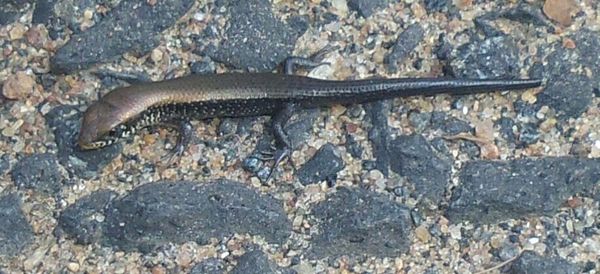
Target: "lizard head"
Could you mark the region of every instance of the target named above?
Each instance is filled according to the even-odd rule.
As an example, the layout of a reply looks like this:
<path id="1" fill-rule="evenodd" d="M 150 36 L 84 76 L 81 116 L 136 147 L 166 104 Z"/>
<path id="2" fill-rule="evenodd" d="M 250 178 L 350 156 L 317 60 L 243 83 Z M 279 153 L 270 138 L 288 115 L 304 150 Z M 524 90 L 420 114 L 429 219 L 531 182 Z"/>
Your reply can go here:
<path id="1" fill-rule="evenodd" d="M 101 100 L 94 103 L 88 107 L 83 116 L 82 122 L 78 138 L 78 144 L 83 150 L 98 149 L 113 144 L 121 138 L 129 135 L 133 129 L 133 128 L 127 125 L 122 115 L 119 115 L 120 111 L 119 108 L 104 101 Z"/>

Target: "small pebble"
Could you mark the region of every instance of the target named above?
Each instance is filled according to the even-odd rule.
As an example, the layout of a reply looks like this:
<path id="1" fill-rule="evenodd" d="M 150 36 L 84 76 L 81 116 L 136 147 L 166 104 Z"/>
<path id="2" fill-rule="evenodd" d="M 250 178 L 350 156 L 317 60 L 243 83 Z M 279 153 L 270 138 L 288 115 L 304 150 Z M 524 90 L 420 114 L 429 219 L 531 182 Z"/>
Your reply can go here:
<path id="1" fill-rule="evenodd" d="M 74 262 L 70 262 L 67 264 L 67 268 L 69 271 L 74 273 L 79 271 L 80 267 L 80 265 L 78 263 Z"/>
<path id="2" fill-rule="evenodd" d="M 151 59 L 155 64 L 161 62 L 163 58 L 163 53 L 162 51 L 158 49 L 153 49 L 151 53 Z"/>
<path id="3" fill-rule="evenodd" d="M 415 234 L 418 239 L 422 242 L 424 243 L 428 243 L 430 241 L 431 237 L 426 225 L 424 224 L 421 225 L 415 229 Z"/>
<path id="4" fill-rule="evenodd" d="M 559 23 L 564 26 L 570 26 L 572 23 L 572 16 L 579 11 L 579 7 L 578 3 L 574 0 L 546 0 L 543 7 L 543 12 L 551 19 Z"/>
<path id="5" fill-rule="evenodd" d="M 36 83 L 32 75 L 28 75 L 25 71 L 20 71 L 15 74 L 10 75 L 6 80 L 3 85 L 2 94 L 7 98 L 13 100 L 23 99 L 32 93 Z"/>
<path id="6" fill-rule="evenodd" d="M 11 28 L 9 32 L 9 36 L 11 40 L 18 40 L 22 38 L 27 30 L 25 26 L 23 24 L 17 23 Z"/>

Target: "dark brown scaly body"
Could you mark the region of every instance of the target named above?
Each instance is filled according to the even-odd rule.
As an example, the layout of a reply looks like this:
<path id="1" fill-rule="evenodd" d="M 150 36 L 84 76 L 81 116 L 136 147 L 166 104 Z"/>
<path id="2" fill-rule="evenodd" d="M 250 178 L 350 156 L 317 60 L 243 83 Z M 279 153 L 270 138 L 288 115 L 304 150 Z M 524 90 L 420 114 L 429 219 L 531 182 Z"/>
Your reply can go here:
<path id="1" fill-rule="evenodd" d="M 468 94 L 537 87 L 542 83 L 538 80 L 453 80 L 431 79 L 373 79 L 346 81 L 323 80 L 295 75 L 288 71 L 284 74 L 266 73 L 240 73 L 205 75 L 193 75 L 181 78 L 126 87 L 113 90 L 89 107 L 84 116 L 78 142 L 83 149 L 99 148 L 110 144 L 121 138 L 129 136 L 142 128 L 154 125 L 162 125 L 175 128 L 180 132 L 178 143 L 171 155 L 180 155 L 187 144 L 192 131 L 189 120 L 216 117 L 232 117 L 273 115 L 273 124 L 275 136 L 280 148 L 276 158 L 276 165 L 289 151 L 289 143 L 282 126 L 289 118 L 295 108 L 317 107 L 338 104 L 360 103 L 391 98 L 419 95 L 433 95 L 442 93 L 457 94 Z"/>

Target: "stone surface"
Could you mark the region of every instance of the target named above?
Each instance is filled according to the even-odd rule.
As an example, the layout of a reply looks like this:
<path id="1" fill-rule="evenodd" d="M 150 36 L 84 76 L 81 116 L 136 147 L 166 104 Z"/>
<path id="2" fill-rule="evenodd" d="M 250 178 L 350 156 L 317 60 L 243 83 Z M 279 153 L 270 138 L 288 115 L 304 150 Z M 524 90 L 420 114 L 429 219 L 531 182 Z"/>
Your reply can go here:
<path id="1" fill-rule="evenodd" d="M 122 143 L 117 143 L 103 149 L 83 151 L 78 146 L 76 142 L 79 132 L 82 114 L 74 107 L 65 105 L 56 107 L 49 112 L 45 116 L 48 127 L 52 129 L 58 149 L 58 159 L 62 166 L 65 167 L 71 176 L 79 177 L 85 179 L 91 179 L 97 177 L 99 172 L 115 158 L 122 150 Z"/>
<path id="2" fill-rule="evenodd" d="M 211 258 L 202 261 L 198 263 L 190 270 L 189 274 L 224 274 L 226 269 L 225 263 L 221 260 L 216 258 Z"/>
<path id="3" fill-rule="evenodd" d="M 105 211 L 113 200 L 117 197 L 117 193 L 107 190 L 99 190 L 78 200 L 61 212 L 58 222 L 58 227 L 55 233 L 59 236 L 64 233 L 70 237 L 74 238 L 77 244 L 88 244 L 97 242 L 101 239 L 103 232 L 103 226 L 105 218 Z"/>
<path id="4" fill-rule="evenodd" d="M 437 204 L 443 197 L 445 189 L 450 180 L 450 174 L 452 162 L 449 158 L 442 155 L 439 151 L 435 150 L 427 140 L 421 135 L 414 134 L 400 136 L 390 142 L 391 168 L 394 172 L 407 178 L 410 183 L 414 186 L 415 194 L 428 200 L 427 203 Z"/>
<path id="5" fill-rule="evenodd" d="M 232 274 L 260 273 L 268 274 L 293 273 L 292 271 L 287 271 L 280 267 L 274 262 L 270 261 L 266 254 L 259 250 L 254 250 L 247 252 L 239 258 L 236 267 L 232 270 Z"/>
<path id="6" fill-rule="evenodd" d="M 361 16 L 366 18 L 371 16 L 375 12 L 379 9 L 385 8 L 388 3 L 388 0 L 349 0 L 347 3 L 349 9 L 354 10 Z"/>
<path id="7" fill-rule="evenodd" d="M 96 64 L 110 61 L 128 52 L 134 52 L 138 54 L 145 54 L 158 44 L 159 34 L 164 30 L 174 24 L 192 5 L 193 1 L 177 0 L 170 0 L 166 1 L 158 1 L 153 5 L 146 2 L 128 1 L 123 1 L 108 13 L 106 17 L 88 30 L 72 36 L 67 44 L 60 48 L 51 59 L 52 70 L 57 73 L 67 73 L 87 68 Z"/>
<path id="8" fill-rule="evenodd" d="M 336 257 L 345 255 L 356 256 L 397 256 L 407 251 L 412 239 L 412 224 L 409 209 L 390 200 L 387 196 L 362 189 L 352 189 L 342 187 L 324 201 L 314 206 L 312 214 L 318 227 L 318 233 L 312 237 L 309 255 L 312 258 Z"/>
<path id="9" fill-rule="evenodd" d="M 446 213 L 447 217 L 453 222 L 469 221 L 475 223 L 494 223 L 514 218 L 518 218 L 533 215 L 550 215 L 555 213 L 567 198 L 579 192 L 585 192 L 591 196 L 590 190 L 600 181 L 600 159 L 593 159 L 562 157 L 549 157 L 538 159 L 521 159 L 510 161 L 473 161 L 466 164 L 459 173 L 460 185 L 454 191 L 449 208 Z"/>
<path id="10" fill-rule="evenodd" d="M 335 146 L 331 143 L 327 143 L 320 148 L 311 159 L 306 162 L 303 166 L 298 169 L 297 176 L 304 185 L 315 183 L 325 180 L 329 180 L 334 181 L 337 173 L 345 167 L 344 162 Z"/>
<path id="11" fill-rule="evenodd" d="M 512 263 L 509 273 L 516 274 L 542 273 L 551 274 L 571 274 L 580 273 L 580 271 L 576 264 L 571 263 L 565 259 L 559 258 L 547 258 L 539 255 L 532 251 L 524 251 L 517 260 Z"/>
<path id="12" fill-rule="evenodd" d="M 398 64 L 404 61 L 410 54 L 424 39 L 425 31 L 421 25 L 416 23 L 407 27 L 403 32 L 399 34 L 393 47 L 390 53 L 385 56 L 384 61 L 388 70 L 392 73 L 397 72 L 398 68 Z"/>
<path id="13" fill-rule="evenodd" d="M 163 244 L 193 241 L 204 244 L 212 237 L 219 238 L 228 237 L 235 233 L 262 236 L 268 243 L 282 244 L 290 234 L 291 224 L 283 210 L 281 202 L 257 192 L 239 183 L 223 181 L 200 184 L 192 182 L 182 181 L 180 182 L 162 182 L 145 184 L 135 189 L 123 198 L 114 201 L 106 212 L 105 231 L 105 243 L 126 250 L 136 249 L 146 253 Z"/>
<path id="14" fill-rule="evenodd" d="M 267 0 L 257 0 L 253 1 L 233 1 L 224 3 L 230 18 L 224 37 L 218 46 L 207 48 L 206 53 L 217 62 L 221 62 L 238 69 L 243 69 L 251 71 L 271 71 L 280 64 L 292 53 L 296 40 L 304 31 L 295 30 L 289 25 L 275 17 L 271 8 L 271 3 Z"/>
<path id="15" fill-rule="evenodd" d="M 3 25 L 9 24 L 16 20 L 17 18 L 23 14 L 29 4 L 33 2 L 33 0 L 4 0 L 0 6 L 0 26 L 5 26 Z"/>
<path id="16" fill-rule="evenodd" d="M 431 127 L 434 129 L 438 129 L 450 135 L 456 135 L 460 133 L 467 133 L 474 132 L 473 127 L 467 122 L 451 116 L 443 112 L 436 111 L 431 114 Z"/>
<path id="17" fill-rule="evenodd" d="M 427 11 L 431 13 L 435 12 L 439 12 L 449 8 L 449 6 L 453 5 L 451 0 L 424 0 L 424 6 Z"/>
<path id="18" fill-rule="evenodd" d="M 510 36 L 497 36 L 481 40 L 477 38 L 459 47 L 451 54 L 450 69 L 456 78 L 494 79 L 495 78 L 520 78 L 520 72 L 519 49 L 515 41 Z"/>
<path id="19" fill-rule="evenodd" d="M 46 193 L 55 194 L 59 192 L 63 184 L 63 175 L 61 172 L 56 155 L 48 153 L 41 154 L 36 154 L 25 156 L 16 163 L 11 172 L 12 180 L 19 189 L 34 189 Z"/>
<path id="20" fill-rule="evenodd" d="M 365 109 L 368 115 L 367 117 L 370 121 L 370 128 L 368 133 L 368 137 L 372 147 L 373 155 L 375 159 L 375 168 L 379 170 L 385 176 L 389 175 L 390 156 L 388 151 L 389 143 L 389 131 L 388 118 L 391 107 L 391 101 L 380 101 L 367 104 L 365 105 Z"/>
<path id="21" fill-rule="evenodd" d="M 561 43 L 556 43 L 543 50 L 551 50 L 542 68 L 542 75 L 547 81 L 542 92 L 538 94 L 538 99 L 535 104 L 536 110 L 546 105 L 555 110 L 559 119 L 565 120 L 571 118 L 576 118 L 586 111 L 591 103 L 594 96 L 594 91 L 600 84 L 600 56 L 594 55 L 589 55 L 589 52 L 595 52 L 600 51 L 600 33 L 593 31 L 584 29 L 569 37 L 576 43 L 576 49 L 570 49 L 563 47 Z M 588 71 L 592 73 L 589 76 L 585 71 Z"/>
<path id="22" fill-rule="evenodd" d="M 24 248 L 32 243 L 34 237 L 32 228 L 23 214 L 21 207 L 21 198 L 15 193 L 0 196 L 0 256 L 14 256 L 21 252 Z"/>

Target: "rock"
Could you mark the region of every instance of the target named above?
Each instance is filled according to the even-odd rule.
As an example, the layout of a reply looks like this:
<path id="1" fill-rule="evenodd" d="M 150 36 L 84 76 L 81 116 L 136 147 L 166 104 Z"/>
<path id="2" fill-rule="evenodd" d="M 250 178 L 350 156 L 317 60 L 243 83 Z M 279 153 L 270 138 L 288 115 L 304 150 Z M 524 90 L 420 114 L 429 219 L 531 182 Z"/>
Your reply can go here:
<path id="1" fill-rule="evenodd" d="M 310 258 L 338 257 L 343 255 L 354 256 L 366 256 L 395 257 L 407 251 L 412 239 L 412 225 L 409 208 L 391 201 L 387 196 L 362 189 L 353 189 L 342 187 L 324 201 L 314 206 L 312 213 L 319 233 L 312 235 L 311 246 L 308 252 Z"/>
<path id="2" fill-rule="evenodd" d="M 28 222 L 21 209 L 21 200 L 16 193 L 12 193 L 0 197 L 0 256 L 16 256 L 26 247 L 32 243 L 34 236 L 32 227 Z"/>
<path id="3" fill-rule="evenodd" d="M 266 254 L 259 250 L 253 250 L 246 253 L 239 258 L 236 266 L 231 273 L 234 274 L 259 273 L 270 274 L 289 273 L 289 271 L 285 271 L 274 262 L 270 261 Z"/>
<path id="4" fill-rule="evenodd" d="M 424 0 L 424 4 L 425 8 L 429 13 L 440 12 L 445 9 L 447 10 L 452 4 L 453 6 L 452 1 L 448 0 Z"/>
<path id="5" fill-rule="evenodd" d="M 579 192 L 586 191 L 591 192 L 591 188 L 597 184 L 600 177 L 600 159 L 593 159 L 562 157 L 548 157 L 537 159 L 521 159 L 509 161 L 473 161 L 466 164 L 459 173 L 460 185 L 455 189 L 446 215 L 451 221 L 456 223 L 466 221 L 485 224 L 501 222 L 506 220 L 534 215 L 554 215 L 563 202 L 569 197 Z"/>
<path id="6" fill-rule="evenodd" d="M 99 242 L 104 232 L 103 227 L 106 216 L 105 211 L 113 200 L 117 197 L 117 193 L 107 190 L 99 190 L 81 198 L 61 212 L 58 222 L 58 226 L 55 233 L 59 236 L 65 233 L 70 237 L 75 238 L 77 244 L 89 244 Z"/>
<path id="7" fill-rule="evenodd" d="M 225 2 L 229 16 L 228 27 L 225 31 L 225 36 L 218 46 L 206 49 L 204 53 L 216 61 L 221 62 L 238 69 L 243 69 L 251 71 L 271 71 L 284 61 L 293 51 L 297 38 L 303 34 L 292 28 L 287 24 L 277 19 L 271 10 L 271 3 L 267 0 L 257 0 L 253 1 L 237 1 Z"/>
<path id="8" fill-rule="evenodd" d="M 587 110 L 593 99 L 595 87 L 600 86 L 600 56 L 590 55 L 587 53 L 600 51 L 600 32 L 583 29 L 570 37 L 575 43 L 577 48 L 573 49 L 564 48 L 561 43 L 556 43 L 539 51 L 543 51 L 547 50 L 552 51 L 548 55 L 544 63 L 542 75 L 547 79 L 547 84 L 543 86 L 543 91 L 538 94 L 538 99 L 535 104 L 536 110 L 546 105 L 555 110 L 559 119 L 564 120 L 578 117 Z M 584 71 L 590 71 L 591 75 L 586 74 Z"/>
<path id="9" fill-rule="evenodd" d="M 325 180 L 333 180 L 338 172 L 344 168 L 345 166 L 344 162 L 335 146 L 331 143 L 327 143 L 320 148 L 311 159 L 306 162 L 303 166 L 298 169 L 297 175 L 302 184 L 306 185 L 319 182 Z"/>
<path id="10" fill-rule="evenodd" d="M 91 179 L 96 177 L 100 171 L 122 152 L 122 143 L 117 143 L 103 149 L 82 151 L 75 142 L 79 132 L 82 113 L 72 106 L 63 105 L 56 107 L 45 115 L 47 125 L 53 132 L 58 150 L 58 158 L 61 165 L 66 168 L 71 176 L 79 177 L 85 179 Z"/>
<path id="11" fill-rule="evenodd" d="M 409 182 L 413 184 L 417 196 L 426 198 L 425 203 L 435 205 L 440 202 L 443 197 L 446 187 L 450 181 L 450 175 L 452 163 L 448 157 L 443 157 L 440 152 L 436 151 L 426 139 L 420 135 L 415 134 L 400 136 L 390 142 L 391 168 L 394 172 L 407 178 Z"/>
<path id="12" fill-rule="evenodd" d="M 454 117 L 450 116 L 443 112 L 436 111 L 431 114 L 431 127 L 434 129 L 439 129 L 450 135 L 456 135 L 460 133 L 467 133 L 474 132 L 473 127 L 467 122 Z"/>
<path id="13" fill-rule="evenodd" d="M 407 27 L 403 32 L 399 34 L 393 47 L 390 53 L 384 58 L 384 62 L 388 70 L 392 73 L 397 72 L 398 68 L 398 64 L 404 61 L 410 54 L 424 39 L 425 31 L 420 23 L 415 23 Z"/>
<path id="14" fill-rule="evenodd" d="M 451 54 L 450 68 L 453 75 L 457 78 L 492 79 L 503 78 L 520 78 L 519 55 L 519 50 L 516 43 L 511 37 L 504 35 L 500 35 L 482 40 L 474 39 L 470 42 L 458 47 L 456 51 Z"/>
<path id="15" fill-rule="evenodd" d="M 575 0 L 546 0 L 543 6 L 543 12 L 551 19 L 559 23 L 563 26 L 567 27 L 572 24 L 572 16 L 576 14 L 580 10 L 579 5 Z"/>
<path id="16" fill-rule="evenodd" d="M 348 0 L 348 7 L 352 10 L 357 11 L 357 13 L 361 16 L 365 18 L 369 17 L 378 9 L 383 9 L 388 4 L 388 0 Z"/>
<path id="17" fill-rule="evenodd" d="M 515 127 L 515 122 L 511 118 L 503 117 L 496 121 L 496 125 L 500 130 L 499 134 L 500 133 L 503 139 L 510 143 L 515 143 L 516 139 L 515 133 L 513 127 Z"/>
<path id="18" fill-rule="evenodd" d="M 391 101 L 381 101 L 370 103 L 365 105 L 365 109 L 368 115 L 367 117 L 370 121 L 371 126 L 368 135 L 369 140 L 372 146 L 373 155 L 375 158 L 375 168 L 382 172 L 383 176 L 389 176 L 389 171 L 390 159 L 388 146 L 390 131 L 389 132 L 388 118 L 391 107 Z"/>
<path id="19" fill-rule="evenodd" d="M 19 17 L 26 11 L 29 4 L 33 2 L 33 0 L 20 0 L 16 1 L 3 1 L 0 7 L 0 27 L 11 23 Z"/>
<path id="20" fill-rule="evenodd" d="M 45 193 L 56 194 L 60 191 L 63 184 L 63 175 L 58 164 L 58 160 L 55 154 L 44 153 L 42 154 L 35 154 L 26 156 L 20 160 L 13 168 L 11 172 L 12 180 L 19 189 L 34 189 Z"/>
<path id="21" fill-rule="evenodd" d="M 273 244 L 283 244 L 291 233 L 291 224 L 282 208 L 282 203 L 269 196 L 261 195 L 256 191 L 239 183 L 228 181 L 221 181 L 202 184 L 185 181 L 179 182 L 162 182 L 145 184 L 135 189 L 123 198 L 114 201 L 106 212 L 104 243 L 125 250 L 137 250 L 147 253 L 162 245 L 169 243 L 176 244 L 194 240 L 200 244 L 206 244 L 210 238 L 219 238 L 228 237 L 235 233 L 262 236 L 266 242 Z"/>
<path id="22" fill-rule="evenodd" d="M 295 149 L 299 148 L 303 143 L 311 137 L 313 130 L 313 126 L 320 114 L 319 109 L 313 108 L 309 109 L 299 110 L 297 114 L 292 117 L 284 126 L 285 133 L 287 132 L 291 142 L 292 148 Z"/>
<path id="23" fill-rule="evenodd" d="M 201 60 L 193 62 L 190 66 L 191 73 L 194 74 L 212 74 L 216 73 L 216 67 L 214 62 L 208 58 L 204 58 Z"/>
<path id="24" fill-rule="evenodd" d="M 190 274 L 224 274 L 226 269 L 225 263 L 221 260 L 216 258 L 210 258 L 200 262 L 193 267 L 190 272 Z"/>
<path id="25" fill-rule="evenodd" d="M 67 73 L 88 68 L 98 63 L 106 62 L 119 57 L 126 52 L 134 52 L 138 54 L 144 54 L 155 48 L 159 41 L 158 35 L 177 21 L 181 16 L 187 12 L 193 3 L 192 1 L 176 0 L 169 0 L 165 1 L 157 1 L 154 5 L 146 2 L 126 1 L 122 2 L 109 12 L 106 17 L 88 30 L 72 36 L 67 44 L 60 48 L 51 59 L 52 70 L 56 73 Z"/>
<path id="26" fill-rule="evenodd" d="M 537 5 L 533 5 L 527 2 L 523 2 L 517 4 L 517 5 L 504 11 L 499 14 L 499 17 L 505 18 L 511 20 L 527 24 L 531 23 L 537 26 L 545 27 L 549 29 L 552 27 L 552 23 L 547 19 Z"/>
<path id="27" fill-rule="evenodd" d="M 22 100 L 32 95 L 34 91 L 36 83 L 34 76 L 30 75 L 23 71 L 19 71 L 14 74 L 9 75 L 6 79 L 3 84 L 2 91 L 3 96 L 11 100 Z"/>
<path id="28" fill-rule="evenodd" d="M 529 250 L 523 252 L 515 262 L 513 262 L 510 268 L 510 273 L 517 274 L 539 273 L 554 274 L 571 274 L 580 273 L 577 265 L 559 257 L 551 258 L 546 258 L 538 255 L 534 252 Z"/>

